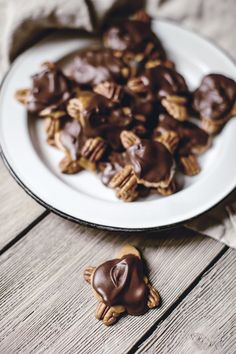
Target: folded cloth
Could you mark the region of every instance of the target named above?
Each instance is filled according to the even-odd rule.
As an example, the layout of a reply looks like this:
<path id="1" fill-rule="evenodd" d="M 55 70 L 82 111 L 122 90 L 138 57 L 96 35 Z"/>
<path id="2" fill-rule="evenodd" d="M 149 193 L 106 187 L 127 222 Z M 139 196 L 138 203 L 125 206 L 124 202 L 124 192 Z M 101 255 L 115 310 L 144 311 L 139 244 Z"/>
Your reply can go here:
<path id="1" fill-rule="evenodd" d="M 176 21 L 188 28 L 196 31 L 209 37 L 236 58 L 236 48 L 235 44 L 236 32 L 235 20 L 236 16 L 236 0 L 190 0 L 150 0 L 146 1 L 142 0 L 41 0 L 34 1 L 30 0 L 0 0 L 0 23 L 1 27 L 0 42 L 0 78 L 9 66 L 11 61 L 23 50 L 49 31 L 62 28 L 81 29 L 91 32 L 95 32 L 106 16 L 131 12 L 141 7 L 146 3 L 146 8 L 152 17 L 165 17 Z M 211 211 L 190 222 L 186 226 L 210 236 L 236 249 L 236 195 L 234 191 L 229 198 Z"/>

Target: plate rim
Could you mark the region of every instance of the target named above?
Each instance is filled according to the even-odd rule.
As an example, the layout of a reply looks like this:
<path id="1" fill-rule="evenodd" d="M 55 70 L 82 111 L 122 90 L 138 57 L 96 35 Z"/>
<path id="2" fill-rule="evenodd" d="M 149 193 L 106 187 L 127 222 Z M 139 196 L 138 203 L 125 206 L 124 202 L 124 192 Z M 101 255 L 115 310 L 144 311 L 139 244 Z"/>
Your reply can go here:
<path id="1" fill-rule="evenodd" d="M 187 218 L 175 223 L 168 224 L 160 226 L 138 228 L 134 227 L 130 228 L 126 227 L 111 226 L 84 220 L 74 216 L 68 214 L 54 207 L 39 197 L 28 187 L 25 184 L 19 177 L 5 155 L 0 140 L 0 155 L 3 161 L 3 162 L 10 174 L 24 191 L 38 203 L 45 208 L 62 217 L 67 220 L 80 224 L 94 228 L 111 231 L 122 232 L 151 232 L 169 229 L 177 227 L 193 220 L 208 212 L 217 206 L 221 203 L 235 190 L 236 190 L 236 186 L 231 189 L 227 194 L 216 203 L 202 212 L 190 218 Z M 173 20 L 159 18 L 155 18 L 153 21 L 163 22 L 182 29 L 182 30 L 195 36 L 203 40 L 220 51 L 231 61 L 232 61 L 236 67 L 236 60 L 224 49 L 219 46 L 211 39 L 206 36 L 199 34 L 194 30 L 190 30 Z M 4 84 L 10 72 L 11 72 L 12 66 L 11 66 L 4 75 L 0 84 L 0 94 Z M 51 36 L 49 35 L 38 42 L 33 46 L 26 51 L 29 51 L 36 46 Z"/>

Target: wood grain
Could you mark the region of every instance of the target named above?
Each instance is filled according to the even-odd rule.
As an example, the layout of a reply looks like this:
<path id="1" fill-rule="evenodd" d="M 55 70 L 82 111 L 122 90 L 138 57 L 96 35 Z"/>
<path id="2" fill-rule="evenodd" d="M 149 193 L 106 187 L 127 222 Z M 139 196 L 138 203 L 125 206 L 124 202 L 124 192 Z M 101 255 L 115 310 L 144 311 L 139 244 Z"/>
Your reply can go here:
<path id="1" fill-rule="evenodd" d="M 155 331 L 152 335 L 140 348 L 139 353 L 170 353 L 174 354 L 195 353 L 215 353 L 217 354 L 236 353 L 236 254 L 236 250 L 229 250 L 202 279 L 199 283 L 178 307 L 174 311 Z"/>
<path id="2" fill-rule="evenodd" d="M 40 206 L 21 189 L 10 175 L 0 158 L 0 199 L 1 203 L 0 212 L 0 250 L 18 234 L 31 223 L 40 215 L 43 213 L 44 209 Z"/>
<path id="3" fill-rule="evenodd" d="M 105 232 L 80 226 L 64 220 L 54 215 L 49 215 L 28 233 L 25 237 L 3 254 L 0 265 L 0 352 L 5 354 L 12 353 L 118 353 L 126 353 L 137 341 L 167 310 L 171 306 L 217 254 L 221 251 L 224 246 L 208 238 L 183 229 L 161 233 L 136 235 L 120 233 Z M 150 311 L 142 317 L 125 316 L 113 327 L 107 328 L 94 318 L 94 314 L 96 301 L 93 296 L 89 285 L 84 282 L 82 272 L 86 265 L 97 265 L 103 261 L 112 258 L 117 250 L 128 241 L 141 249 L 150 269 L 150 275 L 152 282 L 160 292 L 163 302 L 161 308 Z"/>

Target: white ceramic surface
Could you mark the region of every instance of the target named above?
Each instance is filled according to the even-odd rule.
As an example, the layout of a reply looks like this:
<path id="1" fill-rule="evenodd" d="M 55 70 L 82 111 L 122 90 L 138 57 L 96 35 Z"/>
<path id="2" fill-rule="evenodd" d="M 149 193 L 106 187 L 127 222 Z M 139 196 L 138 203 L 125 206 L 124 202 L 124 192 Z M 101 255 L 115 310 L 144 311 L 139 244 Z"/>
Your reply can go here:
<path id="1" fill-rule="evenodd" d="M 30 86 L 30 75 L 38 71 L 41 63 L 46 60 L 51 60 L 55 61 L 75 50 L 91 44 L 90 39 L 55 38 L 45 40 L 24 53 L 16 60 L 4 81 L 0 95 L 0 139 L 3 157 L 14 176 L 27 192 L 40 202 L 60 214 L 71 219 L 107 228 L 111 228 L 135 230 L 148 229 L 168 226 L 188 220 L 206 211 L 220 201 L 236 187 L 236 119 L 232 119 L 214 141 L 211 149 L 200 157 L 202 172 L 197 176 L 184 178 L 184 189 L 169 197 L 152 196 L 133 203 L 125 203 L 116 199 L 113 191 L 103 186 L 97 176 L 85 171 L 77 175 L 64 175 L 59 172 L 58 164 L 62 156 L 60 152 L 46 144 L 42 121 L 28 120 L 25 108 L 14 99 L 14 94 L 17 89 Z M 191 89 L 196 88 L 204 74 L 212 72 L 222 73 L 236 79 L 236 68 L 233 62 L 221 51 L 206 40 L 171 23 L 164 21 L 155 21 L 152 28 L 162 40 L 169 55 L 177 64 L 178 71 L 184 75 Z"/>

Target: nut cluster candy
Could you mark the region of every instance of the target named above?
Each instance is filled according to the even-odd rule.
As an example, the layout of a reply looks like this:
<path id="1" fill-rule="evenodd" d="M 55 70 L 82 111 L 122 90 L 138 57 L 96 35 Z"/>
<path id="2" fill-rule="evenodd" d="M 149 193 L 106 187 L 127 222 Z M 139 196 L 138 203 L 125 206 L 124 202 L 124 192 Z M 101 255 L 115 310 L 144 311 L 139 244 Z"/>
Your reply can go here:
<path id="1" fill-rule="evenodd" d="M 199 87 L 191 93 L 184 78 L 177 70 L 175 64 L 167 55 L 161 42 L 151 29 L 151 18 L 142 10 L 130 17 L 107 25 L 103 32 L 100 47 L 84 49 L 74 55 L 64 71 L 55 63 L 47 62 L 42 65 L 42 70 L 33 76 L 31 88 L 21 89 L 16 92 L 16 99 L 25 106 L 32 119 L 40 118 L 44 120 L 47 143 L 62 151 L 64 155 L 58 166 L 62 173 L 72 174 L 87 170 L 97 174 L 103 184 L 113 189 L 119 199 L 128 202 L 145 197 L 150 193 L 167 196 L 180 190 L 176 177 L 180 173 L 189 176 L 194 176 L 200 172 L 198 156 L 210 147 L 212 139 L 236 113 L 236 81 L 219 74 L 212 73 L 203 77 Z"/>
<path id="2" fill-rule="evenodd" d="M 87 267 L 84 272 L 84 278 L 92 287 L 94 294 L 98 301 L 96 312 L 96 318 L 108 326 L 116 323 L 120 316 L 126 312 L 130 315 L 142 315 L 149 309 L 157 307 L 161 301 L 160 296 L 156 289 L 152 286 L 144 272 L 144 268 L 140 253 L 136 248 L 130 245 L 126 245 L 120 250 L 115 259 L 106 262 L 97 267 Z"/>

